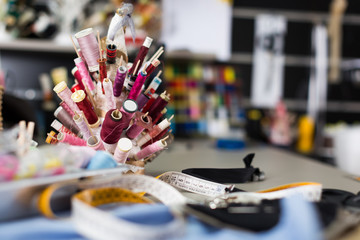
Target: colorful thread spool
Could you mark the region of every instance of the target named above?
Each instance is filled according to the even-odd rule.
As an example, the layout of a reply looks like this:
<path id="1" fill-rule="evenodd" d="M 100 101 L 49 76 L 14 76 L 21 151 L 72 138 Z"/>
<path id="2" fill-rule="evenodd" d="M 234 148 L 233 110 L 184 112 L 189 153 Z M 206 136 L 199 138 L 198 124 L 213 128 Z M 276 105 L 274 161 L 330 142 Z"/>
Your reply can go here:
<path id="1" fill-rule="evenodd" d="M 143 159 L 150 155 L 155 153 L 159 151 L 164 149 L 167 145 L 166 141 L 160 140 L 158 141 L 157 141 L 136 153 L 135 158 L 137 160 Z"/>
<path id="2" fill-rule="evenodd" d="M 81 76 L 81 78 L 84 84 L 84 88 L 86 84 L 86 86 L 92 94 L 95 90 L 95 86 L 88 71 L 86 66 L 84 62 L 81 58 L 77 58 L 75 59 L 74 60 L 75 64 Z"/>
<path id="3" fill-rule="evenodd" d="M 122 66 L 120 66 L 117 70 L 117 72 L 114 83 L 113 89 L 113 93 L 115 97 L 119 97 L 121 94 L 124 83 L 126 76 L 127 71 L 126 67 Z"/>
<path id="4" fill-rule="evenodd" d="M 132 99 L 132 100 L 136 101 L 140 93 L 145 82 L 147 77 L 147 73 L 142 71 L 137 77 L 133 86 L 132 87 L 128 96 L 128 99 Z"/>
<path id="5" fill-rule="evenodd" d="M 74 133 L 73 133 L 62 124 L 62 123 L 55 119 L 51 124 L 51 128 L 52 127 L 59 132 L 67 133 L 70 134 L 74 135 Z"/>
<path id="6" fill-rule="evenodd" d="M 76 134 L 77 135 L 81 135 L 80 129 L 79 128 L 75 123 L 70 115 L 60 106 L 55 110 L 54 115 L 55 117 L 61 121 L 64 126 L 72 132 Z"/>
<path id="7" fill-rule="evenodd" d="M 56 134 L 54 131 L 50 131 L 50 133 L 48 133 L 46 138 L 45 142 L 49 144 L 56 144 L 58 142 Z"/>
<path id="8" fill-rule="evenodd" d="M 107 53 L 106 51 L 107 59 L 107 63 L 112 64 L 116 62 L 116 56 L 117 46 L 114 44 L 108 44 L 107 47 Z"/>
<path id="9" fill-rule="evenodd" d="M 91 158 L 89 163 L 87 167 L 88 170 L 93 170 L 102 169 L 113 168 L 117 166 L 117 164 L 116 162 L 110 154 L 104 151 L 97 151 L 95 155 Z"/>
<path id="10" fill-rule="evenodd" d="M 62 100 L 69 106 L 73 113 L 74 112 L 80 111 L 79 107 L 73 102 L 71 97 L 72 93 L 70 89 L 69 89 L 64 81 L 58 83 L 53 89 L 57 94 L 61 100 Z"/>
<path id="11" fill-rule="evenodd" d="M 75 34 L 75 38 L 76 38 L 80 46 L 83 55 L 88 66 L 90 72 L 94 72 L 99 70 L 99 67 L 96 60 L 100 58 L 100 54 L 98 50 L 98 44 L 92 28 L 87 28 Z"/>
<path id="12" fill-rule="evenodd" d="M 88 139 L 91 135 L 90 130 L 86 121 L 83 116 L 83 114 L 81 111 L 80 114 L 75 114 L 73 117 L 74 122 L 76 123 L 82 134 L 83 138 L 84 139 Z"/>
<path id="13" fill-rule="evenodd" d="M 126 136 L 130 139 L 134 139 L 145 129 L 149 129 L 153 126 L 152 125 L 151 117 L 150 117 L 139 112 L 135 115 L 139 115 L 135 117 L 135 121 L 133 125 L 126 131 Z"/>
<path id="14" fill-rule="evenodd" d="M 92 128 L 98 127 L 100 123 L 100 119 L 97 116 L 95 112 L 92 107 L 91 103 L 87 100 L 85 92 L 82 90 L 78 90 L 80 91 L 77 91 L 71 95 L 71 98 L 78 106 L 83 112 L 88 122 Z"/>
<path id="15" fill-rule="evenodd" d="M 67 133 L 63 132 L 59 132 L 57 136 L 58 141 L 60 142 L 67 143 L 71 145 L 80 146 L 86 146 L 86 141 L 84 140 Z"/>
<path id="16" fill-rule="evenodd" d="M 104 92 L 105 92 L 106 108 L 107 111 L 111 109 L 112 109 L 116 108 L 116 104 L 113 92 L 113 86 L 111 81 L 107 78 L 105 78 L 103 82 Z"/>
<path id="17" fill-rule="evenodd" d="M 115 160 L 119 163 L 125 163 L 129 154 L 130 150 L 132 149 L 133 145 L 130 139 L 126 138 L 122 138 L 118 141 L 117 146 L 114 155 Z"/>
<path id="18" fill-rule="evenodd" d="M 94 136 L 91 136 L 87 139 L 86 144 L 89 147 L 93 148 L 95 150 L 105 150 L 105 149 L 102 143 L 97 136 L 93 135 Z"/>

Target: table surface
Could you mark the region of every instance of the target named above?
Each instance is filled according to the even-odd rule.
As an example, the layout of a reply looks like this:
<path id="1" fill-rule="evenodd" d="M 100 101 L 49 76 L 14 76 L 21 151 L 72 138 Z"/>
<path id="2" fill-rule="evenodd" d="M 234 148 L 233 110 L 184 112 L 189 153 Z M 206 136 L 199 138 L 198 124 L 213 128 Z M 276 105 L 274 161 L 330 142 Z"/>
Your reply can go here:
<path id="1" fill-rule="evenodd" d="M 167 150 L 163 152 L 152 162 L 146 165 L 146 174 L 156 176 L 167 171 L 180 171 L 187 168 L 198 168 L 202 167 L 215 168 L 241 168 L 245 167 L 242 159 L 249 153 L 256 153 L 252 165 L 265 172 L 265 181 L 253 182 L 241 184 L 236 184 L 237 187 L 246 191 L 256 191 L 295 182 L 318 182 L 322 184 L 324 188 L 332 188 L 345 190 L 356 193 L 360 190 L 360 182 L 351 178 L 352 175 L 334 167 L 303 156 L 292 153 L 286 150 L 263 145 L 259 146 L 246 148 L 242 150 L 224 150 L 216 149 L 211 141 L 176 141 L 171 144 Z"/>

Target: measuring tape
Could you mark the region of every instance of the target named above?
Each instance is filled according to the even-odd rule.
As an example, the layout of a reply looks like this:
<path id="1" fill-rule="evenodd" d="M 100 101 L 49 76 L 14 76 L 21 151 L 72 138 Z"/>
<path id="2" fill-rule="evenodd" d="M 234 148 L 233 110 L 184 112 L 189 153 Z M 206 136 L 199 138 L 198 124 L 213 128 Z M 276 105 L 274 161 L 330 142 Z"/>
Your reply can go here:
<path id="1" fill-rule="evenodd" d="M 294 195 L 301 195 L 305 199 L 309 201 L 320 201 L 322 192 L 322 186 L 320 183 L 312 182 L 301 182 L 297 183 L 294 183 L 283 185 L 277 187 L 264 190 L 256 192 L 239 192 L 229 193 L 218 197 L 208 201 L 207 205 L 211 208 L 226 208 L 229 204 L 234 203 L 248 203 L 259 204 L 263 200 L 268 200 L 279 199 L 287 197 Z"/>
<path id="2" fill-rule="evenodd" d="M 191 192 L 199 194 L 213 197 L 223 195 L 229 192 L 234 189 L 234 185 L 226 185 L 213 182 L 205 180 L 186 174 L 178 172 L 174 172 L 170 171 L 172 172 L 167 172 L 158 176 L 157 178 L 177 188 Z"/>

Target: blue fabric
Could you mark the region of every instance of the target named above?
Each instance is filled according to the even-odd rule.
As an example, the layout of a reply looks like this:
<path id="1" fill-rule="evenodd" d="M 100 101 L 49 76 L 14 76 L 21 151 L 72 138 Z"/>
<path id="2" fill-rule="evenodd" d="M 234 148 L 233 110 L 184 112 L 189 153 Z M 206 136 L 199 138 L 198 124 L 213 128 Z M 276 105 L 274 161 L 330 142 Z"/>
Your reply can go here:
<path id="1" fill-rule="evenodd" d="M 187 222 L 186 235 L 177 240 L 226 239 L 269 240 L 289 239 L 294 240 L 316 240 L 323 239 L 321 228 L 314 206 L 304 200 L 299 196 L 281 200 L 282 214 L 279 223 L 271 230 L 259 233 L 254 233 L 225 229 L 220 229 L 204 224 L 193 217 L 189 217 Z M 42 240 L 53 239 L 58 240 L 62 239 L 71 240 L 85 239 L 81 235 L 77 234 L 74 227 L 70 221 L 64 220 L 51 220 L 41 217 L 26 219 L 18 221 L 0 224 L 0 239 L 15 240 L 21 239 L 34 240 Z M 160 204 L 150 205 L 140 205 L 122 206 L 111 212 L 115 215 L 133 222 L 151 225 L 163 224 L 173 219 L 172 215 L 166 206 Z"/>

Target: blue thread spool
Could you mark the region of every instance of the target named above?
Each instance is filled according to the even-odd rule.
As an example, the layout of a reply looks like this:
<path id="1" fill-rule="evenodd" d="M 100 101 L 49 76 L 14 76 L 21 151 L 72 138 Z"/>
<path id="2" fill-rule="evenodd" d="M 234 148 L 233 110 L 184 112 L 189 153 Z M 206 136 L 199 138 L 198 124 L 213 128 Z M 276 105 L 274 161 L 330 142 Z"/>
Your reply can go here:
<path id="1" fill-rule="evenodd" d="M 90 162 L 88 166 L 87 167 L 88 170 L 95 170 L 100 169 L 113 168 L 117 166 L 117 164 L 116 162 L 110 154 L 104 151 L 97 151 L 97 152 L 90 160 Z"/>

